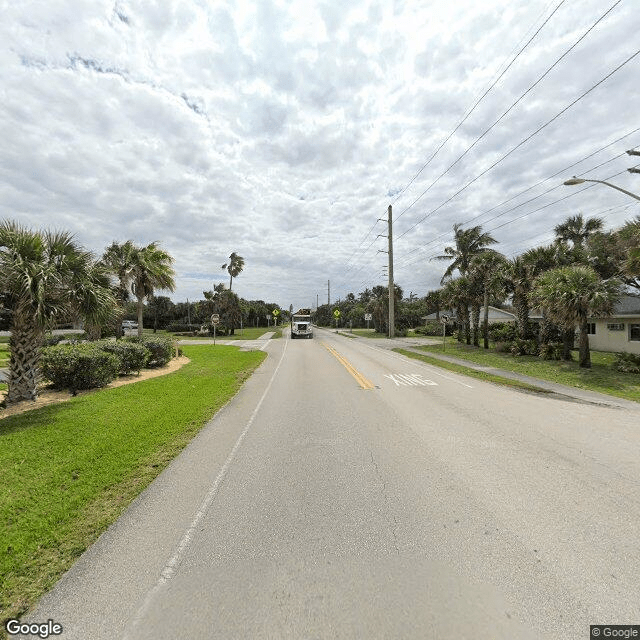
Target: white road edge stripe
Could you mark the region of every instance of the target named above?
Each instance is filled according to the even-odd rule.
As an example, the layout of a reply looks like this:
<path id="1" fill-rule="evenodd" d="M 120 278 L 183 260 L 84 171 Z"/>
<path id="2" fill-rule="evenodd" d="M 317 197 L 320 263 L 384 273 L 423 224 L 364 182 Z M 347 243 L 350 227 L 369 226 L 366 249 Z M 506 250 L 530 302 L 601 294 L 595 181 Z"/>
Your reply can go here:
<path id="1" fill-rule="evenodd" d="M 424 363 L 419 363 L 425 366 L 429 367 L 431 373 L 441 376 L 441 377 L 471 389 L 472 386 L 455 379 L 447 376 L 439 372 L 431 365 Z M 388 355 L 397 359 L 402 360 L 406 362 L 407 358 L 403 356 L 398 355 L 387 350 L 365 344 L 364 346 L 373 350 L 388 354 Z"/>
<path id="2" fill-rule="evenodd" d="M 238 450 L 255 419 L 270 389 L 285 356 L 288 341 L 284 341 L 284 347 L 282 355 L 264 392 L 245 427 L 233 447 L 210 489 L 207 493 L 191 523 L 185 532 L 173 555 L 165 565 L 157 582 L 147 593 L 142 604 L 125 628 L 122 640 L 132 640 L 136 639 L 135 631 L 154 599 L 164 585 L 168 583 L 176 573 L 177 568 L 191 543 L 197 528 L 216 495 L 223 480 Z"/>

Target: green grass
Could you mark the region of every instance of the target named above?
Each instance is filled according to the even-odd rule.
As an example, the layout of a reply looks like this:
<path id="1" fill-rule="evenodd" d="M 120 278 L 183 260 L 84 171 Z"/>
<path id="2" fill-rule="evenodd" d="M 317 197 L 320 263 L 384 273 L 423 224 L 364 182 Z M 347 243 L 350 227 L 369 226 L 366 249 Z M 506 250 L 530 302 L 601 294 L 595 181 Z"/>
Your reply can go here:
<path id="1" fill-rule="evenodd" d="M 527 375 L 548 381 L 607 394 L 635 401 L 640 401 L 640 375 L 617 372 L 611 366 L 616 355 L 612 353 L 591 351 L 592 369 L 581 369 L 577 361 L 577 354 L 573 353 L 576 360 L 570 362 L 558 361 L 546 361 L 534 356 L 522 356 L 516 357 L 489 349 L 460 345 L 457 341 L 448 339 L 444 354 L 467 360 L 483 366 L 493 367 Z M 418 347 L 422 351 L 443 354 L 442 345 L 430 345 Z"/>
<path id="2" fill-rule="evenodd" d="M 353 335 L 361 337 L 376 339 L 385 339 L 388 337 L 387 334 L 378 333 L 373 329 L 353 329 Z M 338 331 L 345 333 L 350 330 L 342 328 Z"/>
<path id="3" fill-rule="evenodd" d="M 208 419 L 233 396 L 267 354 L 260 351 L 242 352 L 232 346 L 216 349 L 195 345 L 183 348 L 191 362 L 172 374 L 71 399 L 65 403 L 47 406 L 0 420 L 0 621 L 23 614 L 49 589 L 74 561 L 122 512 L 126 507 L 194 437 Z"/>
<path id="4" fill-rule="evenodd" d="M 429 364 L 437 366 L 444 369 L 478 379 L 522 390 L 540 393 L 549 393 L 547 390 L 521 381 L 509 379 L 485 372 L 434 358 L 403 349 L 395 348 L 394 351 L 411 358 L 419 360 Z"/>
<path id="5" fill-rule="evenodd" d="M 9 347 L 8 343 L 0 343 L 0 368 L 7 368 L 9 364 L 9 355 L 10 357 Z"/>
<path id="6" fill-rule="evenodd" d="M 281 327 L 276 328 L 252 327 L 244 327 L 242 330 L 238 329 L 235 330 L 234 335 L 223 335 L 217 334 L 215 339 L 226 340 L 252 340 L 257 339 L 266 333 L 271 332 L 275 332 L 273 338 L 278 338 L 282 337 L 282 331 Z M 176 339 L 212 339 L 214 335 L 196 336 L 191 336 L 168 334 L 176 337 Z"/>

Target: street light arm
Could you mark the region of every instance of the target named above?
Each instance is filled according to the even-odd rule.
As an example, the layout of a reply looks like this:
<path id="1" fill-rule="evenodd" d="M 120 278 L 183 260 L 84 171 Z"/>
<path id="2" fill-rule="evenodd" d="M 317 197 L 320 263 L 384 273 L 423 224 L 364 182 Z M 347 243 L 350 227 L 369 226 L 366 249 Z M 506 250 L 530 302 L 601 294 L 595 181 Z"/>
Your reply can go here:
<path id="1" fill-rule="evenodd" d="M 579 178 L 575 177 L 564 182 L 564 185 L 571 186 L 581 184 L 584 182 L 590 182 L 602 184 L 619 191 L 639 201 L 640 201 L 640 196 L 613 184 L 605 181 L 593 179 Z"/>

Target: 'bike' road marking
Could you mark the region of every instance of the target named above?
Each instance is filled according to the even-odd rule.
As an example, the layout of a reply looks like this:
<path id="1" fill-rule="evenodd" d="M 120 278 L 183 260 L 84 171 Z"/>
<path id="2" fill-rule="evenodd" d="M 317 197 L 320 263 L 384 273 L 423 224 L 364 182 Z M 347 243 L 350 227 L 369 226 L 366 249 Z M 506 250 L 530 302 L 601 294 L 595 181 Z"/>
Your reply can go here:
<path id="1" fill-rule="evenodd" d="M 421 374 L 385 374 L 384 377 L 388 378 L 394 382 L 396 386 L 438 386 L 438 384 L 433 381 L 423 378 L 422 378 Z"/>
<path id="2" fill-rule="evenodd" d="M 354 368 L 347 360 L 331 347 L 324 343 L 321 344 L 339 361 L 356 380 L 363 389 L 368 390 L 372 390 L 376 386 L 372 383 Z"/>
<path id="3" fill-rule="evenodd" d="M 156 596 L 162 589 L 174 576 L 180 563 L 191 544 L 196 531 L 201 521 L 217 494 L 221 483 L 225 477 L 238 449 L 245 438 L 257 415 L 268 393 L 284 359 L 288 342 L 285 340 L 282 355 L 263 394 L 223 465 L 201 504 L 190 525 L 183 535 L 173 555 L 166 563 L 155 585 L 148 590 L 141 605 L 133 616 L 126 623 L 122 640 L 132 640 L 138 637 L 137 629 Z"/>

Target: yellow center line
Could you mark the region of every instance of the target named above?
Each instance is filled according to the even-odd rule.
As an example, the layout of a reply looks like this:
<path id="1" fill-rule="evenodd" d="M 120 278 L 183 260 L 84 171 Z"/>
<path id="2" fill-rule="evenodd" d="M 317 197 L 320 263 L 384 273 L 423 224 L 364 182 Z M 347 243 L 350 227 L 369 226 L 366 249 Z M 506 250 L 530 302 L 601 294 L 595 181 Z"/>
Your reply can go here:
<path id="1" fill-rule="evenodd" d="M 375 388 L 375 385 L 354 368 L 347 360 L 334 349 L 325 343 L 321 343 L 347 370 L 356 380 L 361 387 L 366 390 L 370 390 Z"/>

